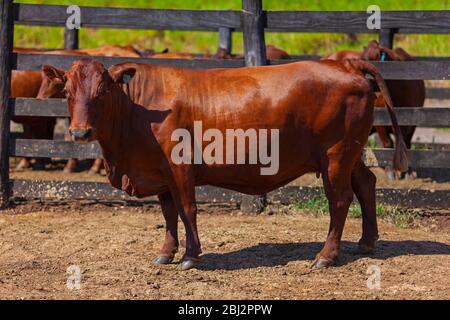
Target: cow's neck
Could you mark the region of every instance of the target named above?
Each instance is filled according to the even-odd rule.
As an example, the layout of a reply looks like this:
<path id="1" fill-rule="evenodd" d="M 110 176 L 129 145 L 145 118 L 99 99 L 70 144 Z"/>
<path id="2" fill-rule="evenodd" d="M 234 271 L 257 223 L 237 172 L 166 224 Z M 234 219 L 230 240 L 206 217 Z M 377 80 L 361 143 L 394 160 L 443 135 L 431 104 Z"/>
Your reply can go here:
<path id="1" fill-rule="evenodd" d="M 127 183 L 126 179 L 129 168 L 129 159 L 127 150 L 130 134 L 130 130 L 132 130 L 131 117 L 133 103 L 128 96 L 120 87 L 115 87 L 111 93 L 110 100 L 107 105 L 104 120 L 98 134 L 98 139 L 102 152 L 108 177 L 113 186 L 121 189 Z"/>

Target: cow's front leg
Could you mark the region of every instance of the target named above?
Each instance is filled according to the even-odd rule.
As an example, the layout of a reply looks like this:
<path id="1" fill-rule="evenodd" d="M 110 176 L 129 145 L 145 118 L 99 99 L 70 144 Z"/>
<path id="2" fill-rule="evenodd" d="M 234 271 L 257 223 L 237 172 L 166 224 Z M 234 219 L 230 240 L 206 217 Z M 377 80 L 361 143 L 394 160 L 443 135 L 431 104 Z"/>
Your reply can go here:
<path id="1" fill-rule="evenodd" d="M 188 165 L 179 165 L 173 167 L 171 171 L 173 184 L 170 187 L 171 194 L 180 217 L 184 225 L 186 232 L 186 251 L 184 255 L 180 266 L 182 270 L 187 270 L 192 268 L 199 264 L 200 260 L 201 248 L 197 230 L 197 210 L 195 196 L 195 181 L 192 166 Z"/>
<path id="2" fill-rule="evenodd" d="M 166 231 L 165 240 L 163 246 L 160 251 L 160 255 L 155 259 L 153 261 L 154 264 L 168 264 L 172 262 L 176 253 L 178 250 L 179 243 L 178 238 L 178 214 L 173 200 L 170 192 L 166 192 L 158 196 L 166 223 Z"/>

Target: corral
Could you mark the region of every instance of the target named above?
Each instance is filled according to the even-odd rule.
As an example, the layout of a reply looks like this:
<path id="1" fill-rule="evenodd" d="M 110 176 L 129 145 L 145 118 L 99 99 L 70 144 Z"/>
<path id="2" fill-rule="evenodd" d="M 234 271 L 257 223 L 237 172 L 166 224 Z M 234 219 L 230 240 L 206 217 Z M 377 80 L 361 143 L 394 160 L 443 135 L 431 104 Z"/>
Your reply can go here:
<path id="1" fill-rule="evenodd" d="M 12 207 L 5 212 L 29 214 L 2 217 L 0 227 L 2 238 L 1 273 L 2 297 L 13 291 L 15 298 L 98 298 L 336 298 L 449 298 L 450 289 L 442 279 L 448 279 L 449 253 L 448 186 L 423 180 L 408 182 L 383 182 L 378 192 L 380 202 L 396 207 L 405 207 L 420 212 L 415 222 L 416 230 L 405 230 L 383 222 L 381 249 L 371 258 L 351 254 L 351 242 L 357 241 L 358 223 L 351 219 L 346 231 L 343 256 L 338 268 L 328 271 L 310 272 L 308 263 L 320 246 L 326 225 L 323 217 L 316 218 L 300 215 L 291 208 L 286 210 L 270 207 L 277 204 L 291 204 L 299 198 L 309 202 L 322 194 L 321 185 L 306 178 L 268 195 L 269 205 L 261 216 L 251 217 L 241 215 L 241 211 L 250 211 L 266 201 L 223 190 L 207 187 L 197 189 L 197 199 L 203 202 L 201 220 L 214 234 L 201 234 L 206 243 L 204 261 L 200 270 L 192 271 L 197 280 L 181 291 L 170 290 L 188 282 L 182 275 L 175 276 L 175 267 L 166 269 L 150 266 L 150 253 L 156 251 L 162 220 L 152 199 L 137 202 L 106 184 L 103 178 L 80 176 L 74 178 L 56 173 L 13 173 L 14 179 L 10 179 L 10 157 L 38 157 L 94 159 L 100 156 L 98 144 L 82 146 L 59 140 L 25 140 L 9 133 L 10 115 L 27 116 L 68 117 L 66 100 L 10 99 L 8 85 L 11 70 L 39 69 L 44 63 L 67 69 L 79 57 L 11 53 L 14 24 L 64 26 L 66 22 L 66 6 L 32 5 L 3 1 L 1 16 L 2 39 L 0 56 L 1 146 L 1 197 L 3 207 L 12 199 Z M 450 11 L 409 12 L 403 11 L 383 12 L 383 29 L 369 31 L 366 26 L 367 12 L 326 12 L 262 11 L 261 1 L 243 1 L 243 11 L 216 11 L 125 9 L 83 7 L 83 26 L 149 29 L 207 30 L 220 32 L 220 47 L 230 48 L 232 32 L 243 31 L 246 50 L 245 60 L 175 59 L 140 59 L 135 61 L 192 68 L 233 68 L 242 66 L 286 63 L 311 57 L 299 56 L 292 60 L 266 61 L 264 32 L 379 32 L 381 44 L 392 48 L 394 33 L 450 33 Z M 450 80 L 450 62 L 448 57 L 422 57 L 414 62 L 373 62 L 386 79 Z M 434 128 L 450 127 L 450 109 L 438 103 L 437 107 L 396 109 L 400 124 Z M 412 168 L 429 168 L 443 172 L 450 167 L 450 153 L 445 150 L 410 150 L 409 157 Z M 84 291 L 66 291 L 65 286 L 65 267 L 81 263 L 86 286 Z M 382 291 L 371 291 L 366 288 L 366 269 L 373 264 L 381 265 L 386 278 Z M 374 168 L 388 165 L 392 158 L 392 150 L 372 148 L 366 150 L 365 162 Z M 66 49 L 78 49 L 77 30 L 66 30 Z M 375 125 L 391 125 L 386 110 L 376 110 Z M 448 90 L 430 88 L 428 97 L 448 98 Z M 97 57 L 106 65 L 135 59 Z M 276 276 L 269 290 L 258 288 L 259 281 Z M 345 283 L 330 278 L 350 276 L 354 279 Z M 317 292 L 318 282 L 323 283 L 332 282 Z M 223 285 L 229 285 L 230 291 L 223 297 Z M 354 282 L 362 284 L 360 289 L 353 289 Z M 398 277 L 405 278 L 399 284 Z"/>

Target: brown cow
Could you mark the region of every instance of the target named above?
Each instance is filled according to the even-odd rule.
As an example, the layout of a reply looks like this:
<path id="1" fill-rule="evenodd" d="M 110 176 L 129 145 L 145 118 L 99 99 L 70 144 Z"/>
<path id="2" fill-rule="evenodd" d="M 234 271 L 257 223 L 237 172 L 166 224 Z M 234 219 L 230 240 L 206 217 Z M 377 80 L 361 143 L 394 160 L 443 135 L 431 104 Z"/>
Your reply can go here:
<path id="1" fill-rule="evenodd" d="M 87 48 L 78 50 L 88 55 L 94 56 L 117 57 L 126 57 L 137 58 L 142 57 L 138 50 L 137 50 L 132 46 L 106 45 L 98 48 Z"/>
<path id="2" fill-rule="evenodd" d="M 362 53 L 357 51 L 347 50 L 341 50 L 329 55 L 322 58 L 322 60 L 335 60 L 354 59 L 361 59 Z"/>
<path id="3" fill-rule="evenodd" d="M 375 188 L 376 178 L 360 159 L 372 126 L 375 95 L 366 74 L 372 75 L 385 95 L 397 142 L 394 159 L 394 167 L 399 170 L 407 170 L 406 150 L 384 81 L 374 66 L 365 61 L 308 61 L 276 66 L 230 69 L 195 70 L 131 63 L 118 64 L 107 70 L 99 61 L 84 59 L 73 63 L 71 70 L 58 79 L 66 82 L 69 111 L 71 115 L 70 132 L 75 143 L 84 143 L 97 140 L 101 147 L 108 177 L 112 185 L 136 197 L 158 195 L 166 222 L 166 238 L 159 257 L 154 262 L 158 264 L 171 263 L 179 246 L 177 224 L 179 215 L 186 229 L 186 251 L 180 267 L 184 270 L 198 265 L 201 248 L 197 231 L 195 189 L 199 185 L 211 185 L 249 194 L 263 194 L 280 187 L 308 172 L 321 173 L 329 202 L 331 221 L 326 243 L 315 259 L 314 266 L 318 268 L 333 265 L 338 257 L 340 241 L 349 207 L 355 193 L 362 207 L 363 222 L 362 235 L 359 245 L 362 251 L 372 251 L 378 236 L 376 217 Z M 191 164 L 197 149 L 211 146 L 202 139 L 196 144 L 195 122 L 200 120 L 203 130 L 213 129 L 224 137 L 233 129 L 250 130 L 278 130 L 278 141 L 270 139 L 266 149 L 279 156 L 278 169 L 268 175 L 262 174 L 263 164 L 233 164 L 242 156 L 249 160 L 252 150 L 247 144 L 243 153 L 235 152 L 234 144 L 227 148 L 227 162 L 222 155 L 215 163 L 202 161 Z M 181 152 L 184 161 L 178 162 L 173 159 L 173 152 L 180 143 L 173 135 L 180 130 L 189 135 L 186 139 L 188 149 Z M 219 148 L 225 144 L 218 141 Z"/>
<path id="4" fill-rule="evenodd" d="M 36 98 L 39 92 L 41 85 L 41 73 L 38 71 L 14 71 L 12 72 L 11 85 L 11 96 L 15 98 Z M 17 123 L 22 124 L 23 128 L 23 139 L 44 139 L 49 140 L 53 139 L 53 135 L 54 127 L 56 122 L 54 118 L 38 117 L 29 117 L 13 116 L 11 120 Z M 16 167 L 17 170 L 25 169 L 30 167 L 30 158 L 23 158 Z M 35 169 L 41 169 L 45 166 L 46 159 L 37 159 L 35 165 Z"/>
<path id="5" fill-rule="evenodd" d="M 266 53 L 267 59 L 272 60 L 276 60 L 291 59 L 291 56 L 285 51 L 272 45 L 267 45 L 266 48 Z"/>
<path id="6" fill-rule="evenodd" d="M 178 53 L 170 52 L 166 52 L 164 53 L 156 53 L 151 56 L 151 58 L 164 59 L 194 59 L 195 57 L 195 55 L 188 53 Z"/>
<path id="7" fill-rule="evenodd" d="M 44 50 L 38 49 L 20 48 L 16 47 L 13 51 L 14 53 L 27 54 L 36 54 L 57 55 L 87 55 L 87 54 L 79 50 Z"/>
<path id="8" fill-rule="evenodd" d="M 44 50 L 36 49 L 18 48 L 14 48 L 14 53 L 44 54 L 53 55 L 90 55 L 95 56 L 118 57 L 125 57 L 138 58 L 142 55 L 132 46 L 106 45 L 101 47 L 95 48 L 90 48 L 71 50 Z"/>
<path id="9" fill-rule="evenodd" d="M 385 80 L 395 107 L 410 107 L 414 108 L 423 107 L 425 100 L 425 85 L 423 80 Z M 323 59 L 339 60 L 348 59 L 360 59 L 374 61 L 378 61 L 382 60 L 382 55 L 384 55 L 383 61 L 411 61 L 415 59 L 401 48 L 390 49 L 382 46 L 376 41 L 371 40 L 362 53 L 346 50 L 337 52 Z M 376 126 L 375 129 L 384 148 L 393 148 L 394 144 L 390 135 L 393 133 L 391 127 L 385 126 Z M 410 149 L 412 144 L 412 140 L 415 130 L 415 126 L 400 126 L 407 148 Z M 386 103 L 382 95 L 378 94 L 375 103 L 375 107 L 384 107 Z M 389 179 L 395 179 L 396 175 L 395 171 L 389 167 L 384 168 Z M 416 175 L 412 168 L 409 168 L 407 173 L 403 176 L 407 179 L 413 179 Z"/>

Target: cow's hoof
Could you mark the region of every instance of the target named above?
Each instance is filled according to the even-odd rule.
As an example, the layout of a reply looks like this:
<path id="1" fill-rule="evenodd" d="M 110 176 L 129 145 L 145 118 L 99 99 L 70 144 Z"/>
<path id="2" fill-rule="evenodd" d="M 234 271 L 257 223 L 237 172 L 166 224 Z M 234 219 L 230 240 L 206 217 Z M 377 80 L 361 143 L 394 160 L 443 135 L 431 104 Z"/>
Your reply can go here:
<path id="1" fill-rule="evenodd" d="M 195 259 L 187 258 L 188 259 L 184 259 L 180 264 L 180 269 L 184 271 L 187 270 L 194 268 L 199 265 L 200 260 L 199 259 Z"/>
<path id="2" fill-rule="evenodd" d="M 335 264 L 334 263 L 334 262 L 330 260 L 323 258 L 317 258 L 312 265 L 312 268 L 315 269 L 319 269 L 329 267 Z"/>
<path id="3" fill-rule="evenodd" d="M 169 264 L 173 261 L 173 257 L 171 256 L 159 256 L 153 260 L 153 264 L 158 265 L 162 265 Z"/>

